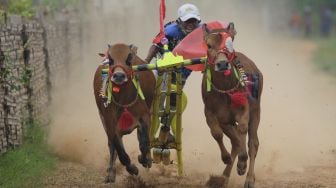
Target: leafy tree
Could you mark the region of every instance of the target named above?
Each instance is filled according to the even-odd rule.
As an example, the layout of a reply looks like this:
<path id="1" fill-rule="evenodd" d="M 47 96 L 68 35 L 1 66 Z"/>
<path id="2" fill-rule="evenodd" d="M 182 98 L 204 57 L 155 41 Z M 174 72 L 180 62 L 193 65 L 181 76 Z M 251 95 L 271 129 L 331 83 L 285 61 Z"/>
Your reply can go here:
<path id="1" fill-rule="evenodd" d="M 21 15 L 25 17 L 30 18 L 34 16 L 35 9 L 34 9 L 33 5 L 32 0 L 12 0 L 8 2 L 10 3 L 9 4 L 8 9 L 9 13 Z"/>

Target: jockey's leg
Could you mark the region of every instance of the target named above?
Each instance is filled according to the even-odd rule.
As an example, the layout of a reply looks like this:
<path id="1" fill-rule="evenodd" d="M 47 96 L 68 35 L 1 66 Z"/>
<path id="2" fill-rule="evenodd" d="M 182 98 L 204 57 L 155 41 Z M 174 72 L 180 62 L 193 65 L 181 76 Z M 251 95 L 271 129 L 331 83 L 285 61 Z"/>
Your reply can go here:
<path id="1" fill-rule="evenodd" d="M 185 84 L 187 79 L 190 75 L 191 71 L 185 68 L 183 69 L 181 69 L 182 79 L 182 88 L 183 88 Z M 182 105 L 181 113 L 182 115 L 187 105 L 187 98 L 186 94 L 185 94 L 182 89 L 182 97 L 181 101 Z M 172 118 L 171 116 L 171 125 L 174 136 L 176 133 L 176 118 L 175 114 Z M 176 94 L 174 93 L 172 94 L 171 95 L 171 106 L 176 109 Z M 177 79 L 176 78 L 176 73 L 173 73 L 172 76 L 172 83 L 173 83 L 171 88 L 176 91 L 176 83 Z"/>
<path id="2" fill-rule="evenodd" d="M 187 97 L 185 93 L 183 91 L 182 94 L 182 102 L 181 100 L 182 104 L 182 109 L 181 113 L 183 114 L 183 113 L 186 108 L 187 104 L 188 100 L 187 102 Z M 172 118 L 172 122 L 171 125 L 174 136 L 176 133 L 176 118 L 175 114 Z M 177 86 L 173 85 L 172 88 Z"/>

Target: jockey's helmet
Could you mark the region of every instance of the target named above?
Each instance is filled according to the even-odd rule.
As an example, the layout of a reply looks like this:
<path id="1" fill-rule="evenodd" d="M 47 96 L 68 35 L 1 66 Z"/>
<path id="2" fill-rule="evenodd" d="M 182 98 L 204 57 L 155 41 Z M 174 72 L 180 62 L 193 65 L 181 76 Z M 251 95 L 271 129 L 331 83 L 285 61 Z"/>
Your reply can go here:
<path id="1" fill-rule="evenodd" d="M 184 4 L 178 8 L 178 22 L 181 27 L 182 31 L 186 33 L 189 33 L 195 29 L 201 20 L 199 10 L 195 5 L 187 3 L 188 4 Z"/>

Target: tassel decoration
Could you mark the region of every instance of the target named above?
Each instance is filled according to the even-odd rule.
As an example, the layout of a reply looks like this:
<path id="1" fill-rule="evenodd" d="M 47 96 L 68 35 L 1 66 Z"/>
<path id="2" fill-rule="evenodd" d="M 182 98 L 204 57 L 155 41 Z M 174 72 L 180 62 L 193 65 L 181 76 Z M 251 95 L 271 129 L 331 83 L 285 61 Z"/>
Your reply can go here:
<path id="1" fill-rule="evenodd" d="M 134 123 L 134 119 L 132 114 L 126 109 L 128 108 L 124 108 L 124 112 L 121 115 L 118 121 L 118 125 L 121 130 L 124 131 L 128 130 L 133 123 Z"/>
<path id="2" fill-rule="evenodd" d="M 235 92 L 231 94 L 229 94 L 231 101 L 231 105 L 234 107 L 238 107 L 243 106 L 247 104 L 247 92 Z"/>

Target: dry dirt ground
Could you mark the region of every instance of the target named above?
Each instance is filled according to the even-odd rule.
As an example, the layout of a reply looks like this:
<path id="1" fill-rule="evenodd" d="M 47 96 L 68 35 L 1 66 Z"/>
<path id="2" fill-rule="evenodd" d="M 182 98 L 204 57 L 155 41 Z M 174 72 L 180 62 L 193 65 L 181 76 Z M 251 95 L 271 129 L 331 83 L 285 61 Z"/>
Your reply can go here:
<path id="1" fill-rule="evenodd" d="M 196 174 L 192 177 L 187 176 L 183 177 L 172 176 L 168 171 L 166 167 L 154 172 L 148 173 L 137 177 L 124 174 L 120 168 L 118 172 L 123 174 L 115 184 L 107 184 L 103 183 L 105 174 L 103 170 L 98 170 L 78 163 L 61 161 L 58 166 L 56 172 L 49 176 L 46 180 L 44 186 L 47 187 L 100 187 L 104 188 L 111 187 L 129 187 L 127 188 L 136 187 L 142 188 L 153 187 L 168 187 L 166 188 L 175 187 L 205 187 L 206 181 L 201 174 L 198 178 Z M 272 176 L 271 174 L 266 177 L 257 177 L 256 187 L 263 188 L 325 188 L 329 187 L 331 188 L 336 186 L 336 182 L 335 178 L 336 170 L 336 166 L 324 166 L 313 166 L 304 168 L 301 172 L 289 172 Z M 230 187 L 235 188 L 243 187 L 243 182 L 238 182 L 237 180 L 230 183 Z"/>
<path id="2" fill-rule="evenodd" d="M 50 111 L 53 116 L 53 122 L 50 128 L 50 134 L 49 141 L 55 152 L 61 159 L 56 171 L 45 179 L 45 187 L 203 187 L 211 175 L 220 175 L 225 167 L 221 161 L 218 146 L 212 138 L 204 118 L 200 87 L 201 79 L 201 73 L 195 73 L 189 78 L 185 88 L 188 98 L 188 106 L 183 115 L 183 152 L 185 176 L 178 177 L 174 166 L 165 167 L 157 165 L 148 171 L 140 166 L 135 158 L 139 152 L 135 133 L 124 138 L 126 149 L 130 154 L 132 160 L 140 169 L 140 177 L 130 177 L 119 163 L 117 180 L 115 184 L 105 185 L 103 182 L 108 156 L 106 137 L 98 116 L 94 101 L 92 85 L 93 74 L 100 59 L 95 53 L 104 51 L 107 43 L 123 42 L 138 45 L 140 57 L 144 57 L 152 39 L 158 29 L 157 4 L 153 3 L 149 9 L 134 9 L 133 4 L 128 5 L 124 4 L 124 9 L 114 10 L 114 15 L 105 19 L 94 19 L 98 15 L 91 15 L 84 33 L 85 38 L 83 59 L 72 71 L 68 86 L 54 92 L 54 103 Z M 336 99 L 336 80 L 320 71 L 312 64 L 312 54 L 316 47 L 312 42 L 282 36 L 278 36 L 262 31 L 263 25 L 258 22 L 251 24 L 250 16 L 247 20 L 238 12 L 259 13 L 250 10 L 246 7 L 234 6 L 235 10 L 231 12 L 209 11 L 209 5 L 200 1 L 195 1 L 202 11 L 206 21 L 223 18 L 221 14 L 225 14 L 225 20 L 234 20 L 237 26 L 238 34 L 235 40 L 235 49 L 244 53 L 256 63 L 264 74 L 264 87 L 262 99 L 262 109 L 259 136 L 260 145 L 255 167 L 256 177 L 256 186 L 263 188 L 275 187 L 279 188 L 286 187 L 294 188 L 301 187 L 313 188 L 328 187 L 336 187 Z M 242 187 L 244 183 L 244 177 L 239 177 L 233 168 L 229 187 Z M 169 1 L 167 11 L 168 17 L 174 17 L 175 11 L 180 3 L 176 1 Z M 229 141 L 225 139 L 225 145 L 230 148 Z M 141 32 L 139 27 L 136 22 L 142 23 Z M 145 18 L 149 22 L 140 22 Z M 122 14 L 123 10 L 127 12 Z"/>

